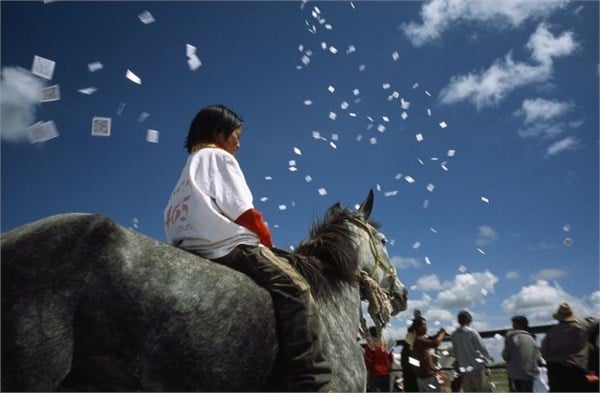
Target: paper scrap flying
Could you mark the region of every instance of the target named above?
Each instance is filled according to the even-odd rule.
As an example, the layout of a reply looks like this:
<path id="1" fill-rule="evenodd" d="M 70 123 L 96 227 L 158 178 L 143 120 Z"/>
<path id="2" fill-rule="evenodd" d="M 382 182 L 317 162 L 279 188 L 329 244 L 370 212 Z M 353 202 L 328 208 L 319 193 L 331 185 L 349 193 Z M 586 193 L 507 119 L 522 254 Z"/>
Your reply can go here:
<path id="1" fill-rule="evenodd" d="M 88 87 L 86 88 L 82 88 L 77 91 L 83 94 L 90 95 L 97 91 L 98 89 L 94 87 Z"/>
<path id="2" fill-rule="evenodd" d="M 60 92 L 59 85 L 52 85 L 54 86 L 49 86 L 41 89 L 41 93 L 40 102 L 48 102 L 60 100 Z"/>
<path id="3" fill-rule="evenodd" d="M 52 79 L 56 63 L 54 61 L 44 58 L 40 56 L 34 55 L 34 58 L 31 71 L 33 74 L 41 77 L 48 80 Z"/>
<path id="4" fill-rule="evenodd" d="M 159 141 L 159 131 L 152 129 L 148 129 L 147 131 L 146 140 L 147 142 L 152 143 L 158 143 Z"/>
<path id="5" fill-rule="evenodd" d="M 155 20 L 154 18 L 148 10 L 146 10 L 144 11 L 138 15 L 138 17 L 142 23 L 147 24 L 149 24 L 155 22 Z"/>
<path id="6" fill-rule="evenodd" d="M 134 83 L 141 85 L 142 83 L 141 78 L 140 78 L 130 70 L 128 69 L 126 73 L 126 78 L 133 82 Z"/>
<path id="7" fill-rule="evenodd" d="M 92 121 L 92 127 L 91 134 L 94 136 L 100 136 L 109 137 L 111 133 L 111 118 L 105 117 L 94 117 Z"/>
<path id="8" fill-rule="evenodd" d="M 47 122 L 38 122 L 34 124 L 27 128 L 27 134 L 31 144 L 37 143 L 41 143 L 57 137 L 59 136 L 57 129 L 53 121 L 49 121 Z"/>
<path id="9" fill-rule="evenodd" d="M 93 62 L 88 64 L 88 69 L 90 72 L 94 72 L 102 69 L 103 68 L 103 64 L 99 62 Z"/>

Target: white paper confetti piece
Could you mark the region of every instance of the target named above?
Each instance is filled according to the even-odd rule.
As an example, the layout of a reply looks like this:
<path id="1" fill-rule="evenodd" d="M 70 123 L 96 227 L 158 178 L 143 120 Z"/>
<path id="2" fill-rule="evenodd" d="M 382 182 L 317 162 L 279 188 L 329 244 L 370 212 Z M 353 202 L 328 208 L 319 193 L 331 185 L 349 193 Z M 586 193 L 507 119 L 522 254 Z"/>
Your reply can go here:
<path id="1" fill-rule="evenodd" d="M 346 54 L 348 54 L 356 52 L 356 49 L 354 45 L 349 45 L 346 51 Z"/>
<path id="2" fill-rule="evenodd" d="M 93 87 L 88 87 L 86 88 L 82 88 L 77 91 L 83 94 L 90 95 L 97 91 L 97 88 Z"/>
<path id="3" fill-rule="evenodd" d="M 159 141 L 159 131 L 152 129 L 148 129 L 147 131 L 146 140 L 147 142 L 152 143 L 158 143 Z"/>
<path id="4" fill-rule="evenodd" d="M 339 135 L 336 133 L 332 133 L 331 138 L 331 140 L 336 141 L 340 140 L 339 139 Z"/>
<path id="5" fill-rule="evenodd" d="M 569 237 L 567 237 L 563 240 L 563 244 L 568 247 L 570 247 L 573 243 L 573 239 Z"/>
<path id="6" fill-rule="evenodd" d="M 419 133 L 415 135 L 417 141 L 419 142 L 423 141 L 423 135 L 420 133 Z"/>
<path id="7" fill-rule="evenodd" d="M 321 139 L 321 135 L 319 131 L 312 131 L 312 137 L 315 139 L 319 140 Z"/>
<path id="8" fill-rule="evenodd" d="M 460 272 L 464 274 L 467 270 L 467 269 L 464 265 L 460 265 L 458 269 L 459 271 Z"/>
<path id="9" fill-rule="evenodd" d="M 435 188 L 435 186 L 433 184 L 429 183 L 426 188 L 428 190 L 426 191 L 433 192 Z"/>
<path id="10" fill-rule="evenodd" d="M 26 129 L 29 140 L 31 144 L 38 143 L 42 143 L 55 138 L 59 136 L 56 126 L 54 121 L 49 121 L 45 122 L 38 122 L 30 126 Z"/>
<path id="11" fill-rule="evenodd" d="M 361 64 L 358 69 L 360 73 L 361 72 L 364 71 L 366 69 L 366 65 L 365 64 Z"/>
<path id="12" fill-rule="evenodd" d="M 122 115 L 123 112 L 126 106 L 126 104 L 124 103 L 120 103 L 116 111 L 116 112 L 119 116 Z"/>
<path id="13" fill-rule="evenodd" d="M 431 227 L 429 228 L 432 233 L 437 234 L 438 233 L 437 230 Z"/>
<path id="14" fill-rule="evenodd" d="M 296 166 L 296 161 L 294 160 L 289 160 L 288 162 L 288 166 Z"/>
<path id="15" fill-rule="evenodd" d="M 284 211 L 287 210 L 287 206 L 284 204 L 280 204 L 279 206 L 278 204 L 278 208 L 280 211 Z"/>
<path id="16" fill-rule="evenodd" d="M 425 94 L 430 97 L 431 97 L 431 93 L 426 90 L 425 89 Z"/>
<path id="17" fill-rule="evenodd" d="M 565 232 L 569 232 L 571 228 L 571 225 L 569 224 L 564 224 L 562 228 L 563 231 Z"/>
<path id="18" fill-rule="evenodd" d="M 439 127 L 443 129 L 447 127 L 447 123 L 444 121 L 443 121 L 439 123 Z"/>
<path id="19" fill-rule="evenodd" d="M 422 207 L 424 208 L 428 208 L 429 204 L 429 200 L 427 199 L 426 198 L 423 202 Z"/>
<path id="20" fill-rule="evenodd" d="M 330 111 L 328 117 L 330 118 L 328 119 L 335 120 L 337 118 L 337 114 L 334 112 Z"/>
<path id="21" fill-rule="evenodd" d="M 382 88 L 385 90 L 390 88 L 391 87 L 390 83 L 386 83 L 388 82 L 382 84 Z"/>
<path id="22" fill-rule="evenodd" d="M 360 94 L 360 90 L 356 88 L 354 89 L 353 90 L 353 94 L 354 96 L 358 96 Z"/>
<path id="23" fill-rule="evenodd" d="M 409 357 L 409 364 L 415 367 L 420 367 L 420 361 L 418 359 L 411 357 Z"/>
<path id="24" fill-rule="evenodd" d="M 261 197 L 260 200 L 261 202 L 265 202 L 268 201 L 269 198 L 265 196 L 263 197 Z"/>
<path id="25" fill-rule="evenodd" d="M 417 83 L 416 81 L 412 86 L 413 89 L 416 89 L 419 85 L 418 81 Z"/>
<path id="26" fill-rule="evenodd" d="M 483 289 L 482 287 L 481 292 L 484 296 L 487 296 L 488 295 L 488 291 L 484 288 Z"/>
<path id="27" fill-rule="evenodd" d="M 138 117 L 137 121 L 141 123 L 142 122 L 148 118 L 150 116 L 149 113 L 145 112 L 142 112 Z"/>
<path id="28" fill-rule="evenodd" d="M 293 150 L 295 154 L 300 156 L 301 154 L 302 156 L 302 152 L 300 148 L 296 147 L 294 147 Z"/>
<path id="29" fill-rule="evenodd" d="M 40 56 L 34 55 L 34 57 L 31 71 L 33 74 L 48 80 L 52 79 L 56 63 L 53 61 Z"/>
<path id="30" fill-rule="evenodd" d="M 155 20 L 154 18 L 148 10 L 146 10 L 144 11 L 138 15 L 138 17 L 142 23 L 147 24 L 149 24 L 155 22 Z"/>
<path id="31" fill-rule="evenodd" d="M 417 241 L 413 243 L 412 247 L 413 249 L 417 249 L 420 248 L 421 244 L 419 241 Z"/>
<path id="32" fill-rule="evenodd" d="M 334 93 L 335 91 L 335 87 L 331 85 L 329 85 L 327 89 L 330 93 Z"/>
<path id="33" fill-rule="evenodd" d="M 425 165 L 423 160 L 419 158 L 416 160 L 418 161 L 420 165 Z"/>
<path id="34" fill-rule="evenodd" d="M 272 180 L 273 179 L 272 176 L 265 176 L 264 179 L 268 181 Z"/>
<path id="35" fill-rule="evenodd" d="M 450 157 L 454 157 L 456 152 L 454 149 L 449 149 L 447 153 L 447 156 Z"/>
<path id="36" fill-rule="evenodd" d="M 327 192 L 325 188 L 320 188 L 319 187 L 318 192 L 320 196 L 323 196 L 327 195 Z"/>
<path id="37" fill-rule="evenodd" d="M 194 71 L 198 69 L 202 64 L 201 60 L 199 59 L 197 55 L 192 55 L 194 56 L 189 57 L 187 61 L 189 67 L 191 71 Z"/>
<path id="38" fill-rule="evenodd" d="M 99 70 L 103 69 L 103 64 L 100 62 L 91 62 L 93 63 L 88 63 L 88 68 L 89 72 L 95 72 Z"/>
<path id="39" fill-rule="evenodd" d="M 134 83 L 141 85 L 142 83 L 141 78 L 140 78 L 130 70 L 128 69 L 127 68 L 126 77 L 126 78 L 133 82 Z"/>
<path id="40" fill-rule="evenodd" d="M 310 175 L 306 175 L 304 178 L 307 183 L 310 183 L 312 181 L 312 177 Z"/>
<path id="41" fill-rule="evenodd" d="M 411 184 L 415 182 L 414 178 L 413 178 L 410 176 L 405 176 L 404 178 L 406 182 L 409 182 L 407 183 Z"/>
<path id="42" fill-rule="evenodd" d="M 313 104 L 314 103 L 310 100 L 306 100 L 302 102 L 305 104 L 303 105 L 309 106 Z"/>
<path id="43" fill-rule="evenodd" d="M 40 102 L 49 102 L 56 101 L 60 100 L 60 90 L 59 85 L 54 85 L 46 87 L 45 87 L 41 89 L 41 93 Z"/>
<path id="44" fill-rule="evenodd" d="M 394 191 L 388 191 L 384 193 L 385 198 L 386 197 L 389 197 L 397 195 L 398 191 L 396 190 L 392 190 Z"/>
<path id="45" fill-rule="evenodd" d="M 337 145 L 332 141 L 331 140 L 329 144 L 333 149 L 337 149 Z"/>
<path id="46" fill-rule="evenodd" d="M 196 55 L 197 48 L 193 45 L 186 43 L 186 56 L 189 58 L 195 55 Z"/>
<path id="47" fill-rule="evenodd" d="M 487 197 L 483 196 L 481 196 L 481 201 L 487 204 L 489 204 L 489 199 Z"/>
<path id="48" fill-rule="evenodd" d="M 485 251 L 480 248 L 477 248 L 477 251 L 482 255 L 486 255 Z"/>
<path id="49" fill-rule="evenodd" d="M 92 121 L 92 126 L 91 135 L 98 136 L 109 137 L 111 133 L 111 118 L 105 117 L 94 117 Z"/>
<path id="50" fill-rule="evenodd" d="M 377 144 L 377 138 L 375 137 L 373 137 L 369 139 L 370 144 L 375 145 L 373 144 Z"/>
<path id="51" fill-rule="evenodd" d="M 380 124 L 379 124 L 377 128 L 377 132 L 378 130 L 381 134 L 382 133 L 385 131 L 386 127 L 384 125 Z"/>
<path id="52" fill-rule="evenodd" d="M 338 51 L 336 47 L 332 46 L 329 47 L 329 52 L 333 54 L 337 54 Z"/>
<path id="53" fill-rule="evenodd" d="M 402 112 L 401 114 L 401 118 L 404 120 L 406 120 L 408 118 L 408 114 L 406 112 Z"/>
<path id="54" fill-rule="evenodd" d="M 288 168 L 290 172 L 296 172 L 297 170 L 297 168 L 293 166 L 291 166 Z"/>
<path id="55" fill-rule="evenodd" d="M 441 168 L 445 171 L 448 171 L 448 169 L 446 165 L 448 163 L 445 161 L 440 164 Z"/>
<path id="56" fill-rule="evenodd" d="M 340 108 L 344 110 L 348 109 L 349 105 L 349 103 L 345 101 L 344 101 L 340 104 Z"/>
<path id="57" fill-rule="evenodd" d="M 429 109 L 427 109 L 427 112 L 428 116 L 431 116 L 432 114 L 431 110 Z"/>
<path id="58" fill-rule="evenodd" d="M 356 8 L 353 2 L 351 0 L 350 2 L 350 6 L 354 9 L 356 9 Z"/>
<path id="59" fill-rule="evenodd" d="M 498 341 L 503 339 L 504 337 L 498 333 L 497 333 L 492 337 L 496 340 L 498 340 Z"/>
<path id="60" fill-rule="evenodd" d="M 425 256 L 425 261 L 427 265 L 431 265 L 431 262 L 429 257 L 427 256 Z"/>

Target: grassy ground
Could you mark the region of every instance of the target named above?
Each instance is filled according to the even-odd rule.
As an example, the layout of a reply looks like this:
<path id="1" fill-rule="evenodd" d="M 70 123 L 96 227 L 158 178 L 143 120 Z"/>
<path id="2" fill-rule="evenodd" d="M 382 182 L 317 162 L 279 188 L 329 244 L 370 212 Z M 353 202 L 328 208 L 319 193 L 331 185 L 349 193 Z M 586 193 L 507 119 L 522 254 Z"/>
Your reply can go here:
<path id="1" fill-rule="evenodd" d="M 494 392 L 509 392 L 508 381 L 505 368 L 500 370 L 492 370 L 490 378 L 490 382 L 494 383 L 495 389 L 494 387 Z"/>

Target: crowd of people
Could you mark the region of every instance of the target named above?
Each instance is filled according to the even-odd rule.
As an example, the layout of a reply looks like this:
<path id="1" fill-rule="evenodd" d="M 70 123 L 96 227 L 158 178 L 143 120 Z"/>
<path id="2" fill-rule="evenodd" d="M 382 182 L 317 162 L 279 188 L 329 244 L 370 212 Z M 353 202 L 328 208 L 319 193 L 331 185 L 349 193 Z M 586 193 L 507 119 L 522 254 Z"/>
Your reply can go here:
<path id="1" fill-rule="evenodd" d="M 508 387 L 511 392 L 530 392 L 548 389 L 552 392 L 572 392 L 599 391 L 598 378 L 598 342 L 599 320 L 591 317 L 581 319 L 576 316 L 568 303 L 561 303 L 552 317 L 559 322 L 549 329 L 539 345 L 534 334 L 530 331 L 528 319 L 523 314 L 511 317 L 512 327 L 505 336 L 501 355 L 506 364 Z M 450 370 L 442 370 L 436 350 L 449 334 L 442 327 L 432 336 L 427 336 L 427 320 L 416 310 L 413 320 L 407 331 L 400 357 L 402 372 L 401 383 L 393 386 L 393 391 L 420 392 L 461 391 L 466 392 L 490 392 L 494 390 L 489 378 L 490 374 L 488 367 L 493 360 L 479 333 L 471 327 L 473 319 L 469 311 L 460 311 L 457 316 L 458 326 L 449 337 L 452 344 L 452 355 L 455 360 Z M 390 376 L 392 372 L 392 349 L 386 352 L 382 337 L 368 341 L 365 350 L 365 361 L 368 373 L 367 391 L 390 391 Z M 541 384 L 541 373 L 547 375 L 547 385 Z"/>

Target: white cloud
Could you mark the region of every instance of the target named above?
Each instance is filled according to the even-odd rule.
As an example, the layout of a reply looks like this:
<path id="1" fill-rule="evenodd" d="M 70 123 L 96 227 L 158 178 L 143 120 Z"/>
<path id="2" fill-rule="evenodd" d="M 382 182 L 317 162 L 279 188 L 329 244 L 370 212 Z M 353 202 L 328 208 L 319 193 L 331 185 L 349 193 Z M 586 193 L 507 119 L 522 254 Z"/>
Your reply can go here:
<path id="1" fill-rule="evenodd" d="M 598 302 L 600 299 L 600 294 L 593 294 L 591 300 L 594 304 L 590 304 L 586 301 L 575 297 L 567 293 L 556 282 L 553 287 L 549 285 L 548 281 L 541 280 L 529 286 L 523 287 L 519 292 L 511 296 L 503 301 L 502 306 L 503 310 L 509 315 L 514 315 L 519 314 L 527 316 L 530 321 L 530 325 L 538 325 L 554 323 L 552 315 L 556 310 L 559 304 L 563 302 L 568 302 L 573 309 L 576 315 L 582 318 L 591 315 L 593 310 L 598 310 Z"/>
<path id="2" fill-rule="evenodd" d="M 479 246 L 489 245 L 489 244 L 494 242 L 498 239 L 498 235 L 496 231 L 492 227 L 487 225 L 479 226 L 479 231 L 477 235 L 476 244 Z"/>
<path id="3" fill-rule="evenodd" d="M 27 140 L 25 129 L 34 122 L 36 108 L 40 101 L 40 90 L 46 83 L 40 79 L 36 77 L 28 71 L 18 67 L 3 67 L 1 74 L 1 87 L 2 93 L 0 97 L 0 127 L 2 140 L 15 142 Z"/>
<path id="4" fill-rule="evenodd" d="M 422 19 L 422 23 L 411 22 L 401 25 L 402 29 L 414 46 L 420 46 L 437 39 L 454 24 L 462 21 L 485 22 L 485 26 L 493 26 L 501 28 L 520 26 L 525 20 L 542 18 L 549 15 L 556 10 L 563 7 L 567 0 L 559 1 L 545 2 L 526 0 L 485 1 L 477 0 L 433 0 L 422 5 L 420 14 Z"/>
<path id="5" fill-rule="evenodd" d="M 398 269 L 417 268 L 421 266 L 421 262 L 419 259 L 410 257 L 408 258 L 399 256 L 395 256 L 390 259 L 390 260 L 394 266 Z"/>
<path id="6" fill-rule="evenodd" d="M 510 271 L 505 274 L 505 278 L 508 280 L 516 280 L 520 278 L 520 276 L 519 272 L 515 271 Z"/>
<path id="7" fill-rule="evenodd" d="M 419 278 L 416 284 L 418 289 L 422 291 L 430 291 L 441 290 L 442 286 L 436 274 L 430 274 L 432 275 L 427 275 Z"/>
<path id="8" fill-rule="evenodd" d="M 578 149 L 581 145 L 580 141 L 577 137 L 570 136 L 554 143 L 548 147 L 546 153 L 546 157 L 554 156 L 564 151 L 573 150 Z"/>
<path id="9" fill-rule="evenodd" d="M 451 77 L 450 82 L 440 93 L 440 101 L 445 104 L 451 104 L 467 100 L 471 101 L 479 109 L 497 104 L 515 89 L 533 83 L 545 82 L 551 78 L 553 71 L 553 58 L 566 55 L 573 52 L 578 46 L 574 40 L 572 32 L 564 32 L 556 38 L 542 22 L 531 36 L 526 46 L 531 52 L 532 63 L 516 62 L 512 59 L 512 52 L 508 53 L 504 59 L 498 59 L 486 70 L 482 72 L 456 76 Z"/>
<path id="10" fill-rule="evenodd" d="M 543 280 L 545 281 L 557 279 L 565 276 L 569 273 L 563 269 L 553 268 L 550 269 L 543 269 L 531 275 L 531 278 L 536 281 Z"/>
<path id="11" fill-rule="evenodd" d="M 521 109 L 514 113 L 517 115 L 521 115 L 525 117 L 524 122 L 525 124 L 529 124 L 533 122 L 546 121 L 560 117 L 572 109 L 574 105 L 572 103 L 556 101 L 557 100 L 548 100 L 541 98 L 537 98 L 535 99 L 527 99 L 523 101 Z"/>
<path id="12" fill-rule="evenodd" d="M 435 302 L 436 306 L 443 308 L 465 308 L 485 303 L 485 294 L 494 293 L 494 286 L 498 281 L 498 277 L 487 271 L 482 273 L 468 273 L 456 275 L 453 283 L 449 288 L 439 292 Z"/>

